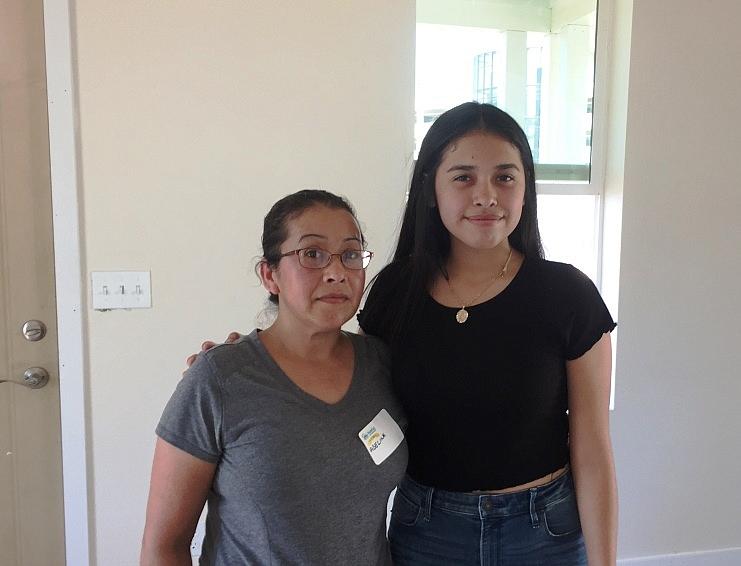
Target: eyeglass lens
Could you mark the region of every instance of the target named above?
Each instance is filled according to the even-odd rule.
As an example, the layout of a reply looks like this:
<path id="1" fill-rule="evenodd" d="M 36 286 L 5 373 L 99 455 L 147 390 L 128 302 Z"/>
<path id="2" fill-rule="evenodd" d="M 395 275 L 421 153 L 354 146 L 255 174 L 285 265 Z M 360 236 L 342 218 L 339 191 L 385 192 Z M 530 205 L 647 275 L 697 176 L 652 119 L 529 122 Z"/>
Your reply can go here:
<path id="1" fill-rule="evenodd" d="M 301 265 L 308 268 L 322 268 L 328 266 L 333 255 L 339 255 L 340 259 L 344 266 L 350 269 L 362 269 L 366 268 L 370 261 L 371 256 L 370 252 L 359 250 L 346 250 L 339 254 L 332 254 L 327 251 L 320 248 L 308 248 L 300 250 L 298 254 Z"/>

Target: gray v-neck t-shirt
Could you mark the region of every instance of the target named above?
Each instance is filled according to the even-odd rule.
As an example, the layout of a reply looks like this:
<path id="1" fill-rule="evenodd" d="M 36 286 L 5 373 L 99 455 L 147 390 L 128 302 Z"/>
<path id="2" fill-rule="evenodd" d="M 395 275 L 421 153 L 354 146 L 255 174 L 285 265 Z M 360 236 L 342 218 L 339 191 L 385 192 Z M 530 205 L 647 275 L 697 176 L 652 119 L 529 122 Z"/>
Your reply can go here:
<path id="1" fill-rule="evenodd" d="M 206 530 L 200 565 L 333 565 L 374 566 L 391 564 L 385 529 L 387 497 L 404 475 L 408 454 L 405 440 L 379 464 L 375 464 L 370 451 L 359 435 L 384 408 L 403 431 L 407 422 L 391 388 L 388 348 L 377 338 L 348 334 L 353 344 L 355 360 L 353 379 L 345 396 L 336 404 L 328 404 L 301 390 L 276 364 L 254 331 L 236 343 L 220 345 L 199 356 L 178 385 L 163 414 L 156 431 L 162 439 L 196 457 L 218 465 L 209 494 Z"/>

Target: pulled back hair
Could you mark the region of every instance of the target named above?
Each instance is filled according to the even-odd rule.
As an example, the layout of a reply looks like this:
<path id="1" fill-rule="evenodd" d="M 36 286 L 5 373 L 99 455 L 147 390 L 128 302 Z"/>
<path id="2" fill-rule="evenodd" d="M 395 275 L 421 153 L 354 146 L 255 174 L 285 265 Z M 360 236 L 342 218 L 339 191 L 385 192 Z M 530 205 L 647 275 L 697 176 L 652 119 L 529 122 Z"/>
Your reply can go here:
<path id="1" fill-rule="evenodd" d="M 419 310 L 437 273 L 447 276 L 446 265 L 450 252 L 450 235 L 443 224 L 436 204 L 435 177 L 445 150 L 458 139 L 470 133 L 481 132 L 498 136 L 508 141 L 518 149 L 524 169 L 525 179 L 524 204 L 520 221 L 509 237 L 509 244 L 528 258 L 540 258 L 544 256 L 537 221 L 537 203 L 534 164 L 531 149 L 525 133 L 510 115 L 493 105 L 474 102 L 467 102 L 451 109 L 439 116 L 423 139 L 412 176 L 408 199 L 396 248 L 391 263 L 382 270 L 371 284 L 385 276 L 394 281 L 390 286 L 387 282 L 380 287 L 392 289 L 383 297 L 380 291 L 364 310 L 362 320 L 373 320 L 374 329 L 363 328 L 370 333 L 380 332 L 385 340 L 391 342 L 403 336 L 406 327 Z"/>
<path id="2" fill-rule="evenodd" d="M 324 190 L 312 189 L 305 189 L 288 195 L 277 201 L 271 208 L 264 219 L 262 237 L 262 256 L 257 265 L 256 270 L 264 263 L 272 268 L 276 268 L 281 259 L 281 246 L 288 236 L 288 223 L 308 209 L 318 205 L 333 209 L 343 210 L 349 213 L 357 220 L 355 212 L 351 204 L 344 198 Z M 270 293 L 269 302 L 278 305 L 278 295 Z M 361 240 L 365 245 L 365 239 L 361 232 Z"/>

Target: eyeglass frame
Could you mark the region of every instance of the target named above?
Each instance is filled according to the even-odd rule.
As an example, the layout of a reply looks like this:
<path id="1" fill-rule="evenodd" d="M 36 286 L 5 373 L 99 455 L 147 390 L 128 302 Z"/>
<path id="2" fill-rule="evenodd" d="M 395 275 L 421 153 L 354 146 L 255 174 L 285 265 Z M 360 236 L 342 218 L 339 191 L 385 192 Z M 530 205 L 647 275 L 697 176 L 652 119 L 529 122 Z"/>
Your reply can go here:
<path id="1" fill-rule="evenodd" d="M 375 253 L 368 250 L 355 250 L 349 249 L 339 253 L 332 253 L 325 249 L 317 246 L 309 246 L 280 254 L 279 258 L 296 255 L 299 261 L 300 266 L 307 269 L 324 269 L 330 265 L 334 256 L 339 257 L 341 264 L 347 269 L 354 271 L 366 270 Z M 329 258 L 325 265 L 318 267 L 312 267 L 304 265 L 301 260 L 302 256 L 299 253 L 306 250 L 320 250 L 328 254 Z M 348 266 L 344 261 L 342 257 L 346 252 L 354 252 L 367 255 L 362 257 L 367 257 L 368 263 L 363 267 L 357 268 Z"/>

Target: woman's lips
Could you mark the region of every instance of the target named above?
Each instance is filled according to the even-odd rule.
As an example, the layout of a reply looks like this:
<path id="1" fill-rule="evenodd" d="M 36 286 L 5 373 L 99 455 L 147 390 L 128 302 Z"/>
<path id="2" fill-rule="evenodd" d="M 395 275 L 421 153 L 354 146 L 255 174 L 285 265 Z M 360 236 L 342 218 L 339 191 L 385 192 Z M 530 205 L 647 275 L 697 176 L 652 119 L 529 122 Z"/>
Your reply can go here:
<path id="1" fill-rule="evenodd" d="M 320 301 L 332 304 L 337 304 L 345 302 L 349 300 L 349 296 L 342 294 L 326 294 L 328 295 L 323 295 L 318 298 Z"/>

